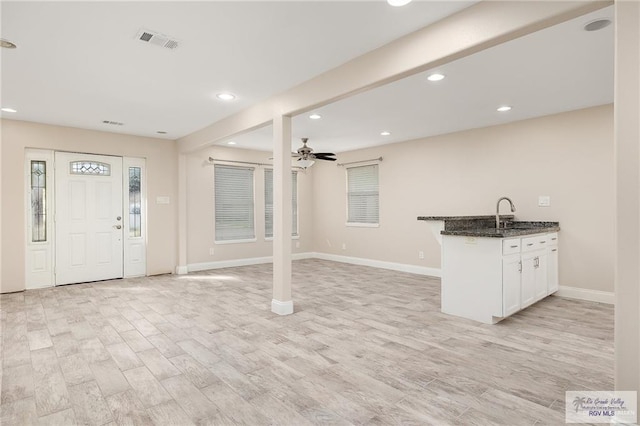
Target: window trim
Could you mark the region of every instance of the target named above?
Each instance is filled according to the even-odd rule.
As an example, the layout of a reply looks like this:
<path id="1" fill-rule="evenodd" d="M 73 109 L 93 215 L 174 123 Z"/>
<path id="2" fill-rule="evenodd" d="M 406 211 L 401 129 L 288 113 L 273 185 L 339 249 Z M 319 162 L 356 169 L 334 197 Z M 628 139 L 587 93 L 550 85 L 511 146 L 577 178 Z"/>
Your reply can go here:
<path id="1" fill-rule="evenodd" d="M 257 238 L 252 238 L 254 239 L 244 239 L 224 240 L 216 240 L 215 239 L 214 244 L 218 245 L 233 244 L 237 244 L 250 243 L 257 242 Z"/>
<path id="2" fill-rule="evenodd" d="M 350 227 L 372 228 L 379 228 L 380 226 L 379 221 L 378 219 L 378 223 L 367 223 L 351 222 L 347 222 L 346 221 L 345 226 Z"/>

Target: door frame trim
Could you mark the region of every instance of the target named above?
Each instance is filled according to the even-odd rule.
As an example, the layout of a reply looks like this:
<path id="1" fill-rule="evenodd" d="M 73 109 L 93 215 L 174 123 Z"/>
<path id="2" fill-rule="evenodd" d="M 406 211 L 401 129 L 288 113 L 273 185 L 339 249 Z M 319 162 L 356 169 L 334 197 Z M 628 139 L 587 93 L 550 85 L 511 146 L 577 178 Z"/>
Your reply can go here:
<path id="1" fill-rule="evenodd" d="M 147 187 L 146 158 L 61 150 L 51 150 L 32 148 L 25 148 L 23 172 L 24 202 L 25 226 L 24 224 L 25 254 L 24 268 L 25 272 L 25 289 L 33 289 L 51 287 L 55 287 L 56 246 L 55 223 L 55 152 L 83 154 L 122 158 L 123 166 L 122 170 L 123 186 L 123 215 L 126 219 L 123 235 L 123 278 L 148 275 L 147 268 L 148 235 L 147 206 Z M 141 183 L 142 213 L 141 218 L 142 234 L 140 238 L 142 242 L 142 263 L 138 262 L 135 268 L 128 267 L 129 262 L 127 256 L 130 256 L 130 250 L 126 249 L 128 237 L 128 202 L 129 167 L 141 167 Z M 43 243 L 32 243 L 30 234 L 31 228 L 31 161 L 44 161 L 47 169 L 46 187 L 47 211 L 46 225 L 47 233 L 47 241 Z M 44 270 L 34 271 L 32 265 L 36 249 L 41 251 L 44 247 L 46 266 Z"/>

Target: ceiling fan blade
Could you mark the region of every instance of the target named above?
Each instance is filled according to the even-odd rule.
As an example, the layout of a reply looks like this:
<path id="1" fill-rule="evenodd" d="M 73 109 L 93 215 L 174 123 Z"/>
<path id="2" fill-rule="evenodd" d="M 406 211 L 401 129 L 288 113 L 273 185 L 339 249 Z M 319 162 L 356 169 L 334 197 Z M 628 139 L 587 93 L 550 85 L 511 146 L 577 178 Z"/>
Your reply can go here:
<path id="1" fill-rule="evenodd" d="M 330 153 L 326 152 L 316 153 L 314 151 L 314 155 L 319 156 L 317 155 L 322 156 L 336 156 L 336 154 L 334 153 Z"/>
<path id="2" fill-rule="evenodd" d="M 319 160 L 330 161 L 335 161 L 338 159 L 336 158 L 330 157 L 326 157 L 322 156 L 318 157 L 316 155 L 315 159 Z"/>

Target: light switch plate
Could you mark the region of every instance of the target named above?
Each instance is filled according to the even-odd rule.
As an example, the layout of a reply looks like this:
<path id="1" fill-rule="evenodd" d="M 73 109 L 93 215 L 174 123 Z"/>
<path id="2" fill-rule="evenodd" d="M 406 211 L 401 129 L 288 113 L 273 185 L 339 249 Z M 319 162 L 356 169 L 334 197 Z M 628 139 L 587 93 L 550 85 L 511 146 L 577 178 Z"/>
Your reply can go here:
<path id="1" fill-rule="evenodd" d="M 168 196 L 157 196 L 156 200 L 156 204 L 170 204 L 170 197 Z"/>
<path id="2" fill-rule="evenodd" d="M 546 207 L 550 206 L 550 196 L 539 196 L 538 202 L 538 206 L 542 207 Z"/>

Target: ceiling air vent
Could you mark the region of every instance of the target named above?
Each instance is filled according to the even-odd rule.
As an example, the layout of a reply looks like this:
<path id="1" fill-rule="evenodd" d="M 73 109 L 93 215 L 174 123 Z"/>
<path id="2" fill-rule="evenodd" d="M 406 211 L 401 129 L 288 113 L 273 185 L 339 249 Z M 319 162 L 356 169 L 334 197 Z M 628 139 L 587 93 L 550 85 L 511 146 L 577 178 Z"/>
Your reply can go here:
<path id="1" fill-rule="evenodd" d="M 176 49 L 179 45 L 179 41 L 167 35 L 144 29 L 142 29 L 137 33 L 136 38 L 140 41 L 158 46 L 169 49 Z"/>
<path id="2" fill-rule="evenodd" d="M 103 120 L 102 122 L 103 124 L 107 124 L 111 125 L 120 126 L 124 125 L 124 123 L 115 121 L 107 120 Z"/>

